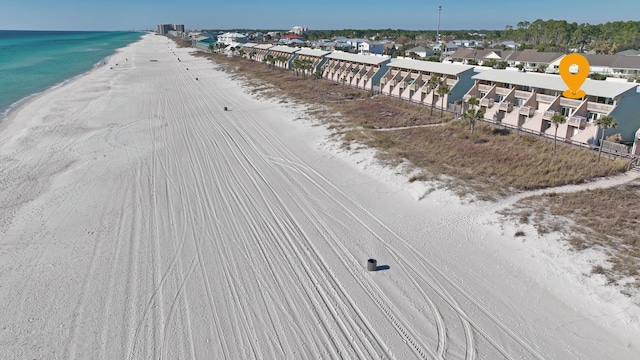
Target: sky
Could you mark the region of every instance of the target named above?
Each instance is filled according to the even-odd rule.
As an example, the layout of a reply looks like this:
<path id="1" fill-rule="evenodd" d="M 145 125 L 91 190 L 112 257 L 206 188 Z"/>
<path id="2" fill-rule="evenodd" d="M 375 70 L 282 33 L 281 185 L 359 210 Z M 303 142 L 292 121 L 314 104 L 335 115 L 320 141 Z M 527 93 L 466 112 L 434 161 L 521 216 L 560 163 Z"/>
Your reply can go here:
<path id="1" fill-rule="evenodd" d="M 287 0 L 246 0 L 240 1 L 172 0 L 0 0 L 0 30 L 133 30 L 156 29 L 158 24 L 167 23 L 184 24 L 186 29 L 242 29 L 287 30 L 294 26 L 306 26 L 313 30 L 336 29 L 381 29 L 436 30 L 438 26 L 438 6 L 442 5 L 440 30 L 503 30 L 508 25 L 516 27 L 517 22 L 554 19 L 580 23 L 598 24 L 613 21 L 640 21 L 640 0 L 555 0 L 514 1 L 499 0 L 450 0 L 446 1 L 424 0 L 408 0 L 404 1 L 378 0 L 359 1 L 329 0 L 310 2 Z"/>

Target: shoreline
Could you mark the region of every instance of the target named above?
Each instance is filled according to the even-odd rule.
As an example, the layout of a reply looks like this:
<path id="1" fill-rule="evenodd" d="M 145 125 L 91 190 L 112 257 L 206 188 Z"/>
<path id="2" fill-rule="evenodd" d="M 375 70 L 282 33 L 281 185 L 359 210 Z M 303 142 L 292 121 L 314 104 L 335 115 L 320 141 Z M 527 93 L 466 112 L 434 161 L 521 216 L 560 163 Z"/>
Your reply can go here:
<path id="1" fill-rule="evenodd" d="M 14 102 L 5 108 L 0 110 L 0 130 L 3 122 L 9 121 L 12 113 L 19 110 L 22 107 L 28 104 L 36 98 L 46 92 L 63 86 L 95 70 L 107 65 L 110 59 L 117 54 L 117 52 L 122 50 L 131 45 L 142 40 L 142 36 L 147 32 L 138 32 L 142 34 L 141 38 L 122 47 L 114 49 L 113 53 L 94 63 L 91 68 L 87 70 L 65 79 L 43 89 L 30 94 Z"/>
<path id="2" fill-rule="evenodd" d="M 27 346 L 25 350 L 9 347 L 0 352 L 25 351 L 20 355 L 39 356 L 39 349 L 67 357 L 82 354 L 151 357 L 170 351 L 179 357 L 195 356 L 184 344 L 190 344 L 201 354 L 226 349 L 232 357 L 248 358 L 247 347 L 270 343 L 277 335 L 283 349 L 257 348 L 259 355 L 316 355 L 330 337 L 345 355 L 353 342 L 375 354 L 409 358 L 418 354 L 408 343 L 427 353 L 438 351 L 437 340 L 446 341 L 452 357 L 465 351 L 465 335 L 459 323 L 472 318 L 474 353 L 498 355 L 479 330 L 502 342 L 509 353 L 541 354 L 568 359 L 590 351 L 588 347 L 605 341 L 612 348 L 592 349 L 596 355 L 611 352 L 627 359 L 638 349 L 638 307 L 626 309 L 622 302 L 583 297 L 586 285 L 571 284 L 563 288 L 556 278 L 568 276 L 561 270 L 539 271 L 555 254 L 531 254 L 529 244 L 510 240 L 512 228 L 496 229 L 493 207 L 485 204 L 463 204 L 447 191 L 436 191 L 416 202 L 420 190 L 407 191 L 407 183 L 394 177 L 364 151 L 361 158 L 327 151 L 327 130 L 304 113 L 301 106 L 256 99 L 248 87 L 213 67 L 209 60 L 192 58 L 189 49 L 166 48 L 159 42 L 134 45 L 137 58 L 130 68 L 96 69 L 60 88 L 48 90 L 28 105 L 41 101 L 48 109 L 24 105 L 12 116 L 27 119 L 1 130 L 0 158 L 7 169 L 8 189 L 26 192 L 25 197 L 16 199 L 11 220 L 0 217 L 0 231 L 5 239 L 0 254 L 1 299 L 6 301 L 1 313 L 8 330 L 0 333 L 3 342 Z M 390 269 L 373 274 L 360 271 L 359 259 L 375 256 Z M 43 181 L 30 192 L 18 182 L 32 178 Z M 360 343 L 362 331 L 381 344 Z M 349 319 L 375 324 L 375 333 Z M 444 322 L 444 334 L 434 323 L 439 313 Z M 39 128 L 48 115 L 55 121 Z M 609 318 L 627 309 L 625 318 Z M 161 60 L 155 64 L 146 60 L 152 55 Z M 345 333 L 330 333 L 344 325 Z M 269 266 L 253 270 L 255 263 Z"/>

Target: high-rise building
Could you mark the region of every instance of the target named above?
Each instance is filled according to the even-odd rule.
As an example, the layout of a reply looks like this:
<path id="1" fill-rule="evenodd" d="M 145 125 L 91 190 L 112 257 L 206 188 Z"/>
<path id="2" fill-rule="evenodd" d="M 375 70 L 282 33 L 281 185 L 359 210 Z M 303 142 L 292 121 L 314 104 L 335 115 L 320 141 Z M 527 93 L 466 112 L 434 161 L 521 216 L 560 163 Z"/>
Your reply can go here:
<path id="1" fill-rule="evenodd" d="M 173 31 L 184 32 L 184 25 L 182 24 L 159 24 L 157 33 L 162 35 L 170 33 L 169 32 L 169 31 Z"/>

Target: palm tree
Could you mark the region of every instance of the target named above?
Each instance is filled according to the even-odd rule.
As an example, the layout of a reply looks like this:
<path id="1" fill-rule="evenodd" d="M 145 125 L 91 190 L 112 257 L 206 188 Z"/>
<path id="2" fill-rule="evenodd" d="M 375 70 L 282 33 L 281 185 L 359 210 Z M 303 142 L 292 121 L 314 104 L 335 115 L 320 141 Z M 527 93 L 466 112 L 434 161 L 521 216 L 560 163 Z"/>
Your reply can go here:
<path id="1" fill-rule="evenodd" d="M 611 116 L 610 116 L 604 115 L 606 116 L 602 116 L 595 120 L 596 125 L 600 126 L 602 129 L 602 133 L 600 141 L 600 144 L 597 161 L 601 160 L 600 159 L 601 154 L 603 146 L 605 134 L 607 129 L 610 128 L 615 128 L 617 125 L 617 121 Z"/>
<path id="2" fill-rule="evenodd" d="M 445 95 L 449 94 L 451 90 L 448 86 L 443 84 L 444 85 L 439 86 L 437 90 L 438 95 L 439 94 L 441 102 L 441 112 L 440 116 L 441 118 L 443 117 L 444 105 L 444 95 Z"/>
<path id="3" fill-rule="evenodd" d="M 470 123 L 471 134 L 475 133 L 474 132 L 475 122 L 477 120 L 481 120 L 484 116 L 484 111 L 481 110 L 469 109 L 463 114 L 463 118 L 468 119 Z"/>
<path id="4" fill-rule="evenodd" d="M 429 78 L 428 83 L 432 92 L 436 86 L 439 86 L 441 82 L 441 78 L 439 76 L 435 75 Z M 433 100 L 431 103 L 430 116 L 431 116 L 433 111 L 434 105 Z"/>
<path id="5" fill-rule="evenodd" d="M 553 116 L 552 115 L 551 122 L 555 125 L 554 142 L 554 147 L 553 152 L 555 156 L 556 149 L 556 145 L 557 133 L 559 125 L 565 123 L 566 119 L 561 113 L 556 112 Z"/>
<path id="6" fill-rule="evenodd" d="M 479 99 L 475 97 L 472 97 L 467 101 L 469 105 L 473 106 L 473 108 L 474 110 L 479 103 L 480 103 Z"/>

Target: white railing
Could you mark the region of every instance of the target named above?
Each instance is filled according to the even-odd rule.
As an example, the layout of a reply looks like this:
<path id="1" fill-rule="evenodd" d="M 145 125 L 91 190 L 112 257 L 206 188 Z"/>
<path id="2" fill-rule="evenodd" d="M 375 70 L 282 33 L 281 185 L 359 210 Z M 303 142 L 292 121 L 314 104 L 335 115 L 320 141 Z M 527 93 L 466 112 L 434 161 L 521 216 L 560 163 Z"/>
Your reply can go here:
<path id="1" fill-rule="evenodd" d="M 478 86 L 478 90 L 481 92 L 488 93 L 491 89 L 494 86 L 483 84 L 479 84 Z"/>
<path id="2" fill-rule="evenodd" d="M 571 99 L 565 98 L 561 98 L 560 101 L 560 105 L 565 107 L 569 107 L 576 108 L 580 105 L 582 101 L 580 100 Z"/>
<path id="3" fill-rule="evenodd" d="M 535 108 L 528 106 L 524 106 L 519 109 L 519 114 L 524 115 L 528 117 L 532 117 L 535 113 Z"/>
<path id="4" fill-rule="evenodd" d="M 581 116 L 572 116 L 567 120 L 568 125 L 581 128 L 584 128 L 586 124 L 586 118 Z"/>
<path id="5" fill-rule="evenodd" d="M 501 111 L 511 112 L 513 109 L 513 104 L 512 104 L 508 102 L 502 102 L 504 103 L 500 103 L 499 108 L 500 112 Z"/>
<path id="6" fill-rule="evenodd" d="M 587 105 L 587 110 L 602 113 L 607 113 L 607 114 L 613 109 L 613 105 L 597 103 L 592 102 L 588 102 Z"/>
<path id="7" fill-rule="evenodd" d="M 511 91 L 510 89 L 498 87 L 497 89 L 496 87 L 496 94 L 501 95 L 506 95 Z"/>
<path id="8" fill-rule="evenodd" d="M 555 111 L 551 111 L 553 110 L 549 111 L 545 111 L 543 115 L 543 120 L 551 120 L 551 119 L 555 113 Z"/>
<path id="9" fill-rule="evenodd" d="M 551 103 L 555 100 L 555 96 L 542 94 L 537 94 L 536 96 L 536 100 L 539 102 L 547 103 Z"/>
<path id="10" fill-rule="evenodd" d="M 494 99 L 481 99 L 480 102 L 480 106 L 490 108 L 494 105 Z"/>

